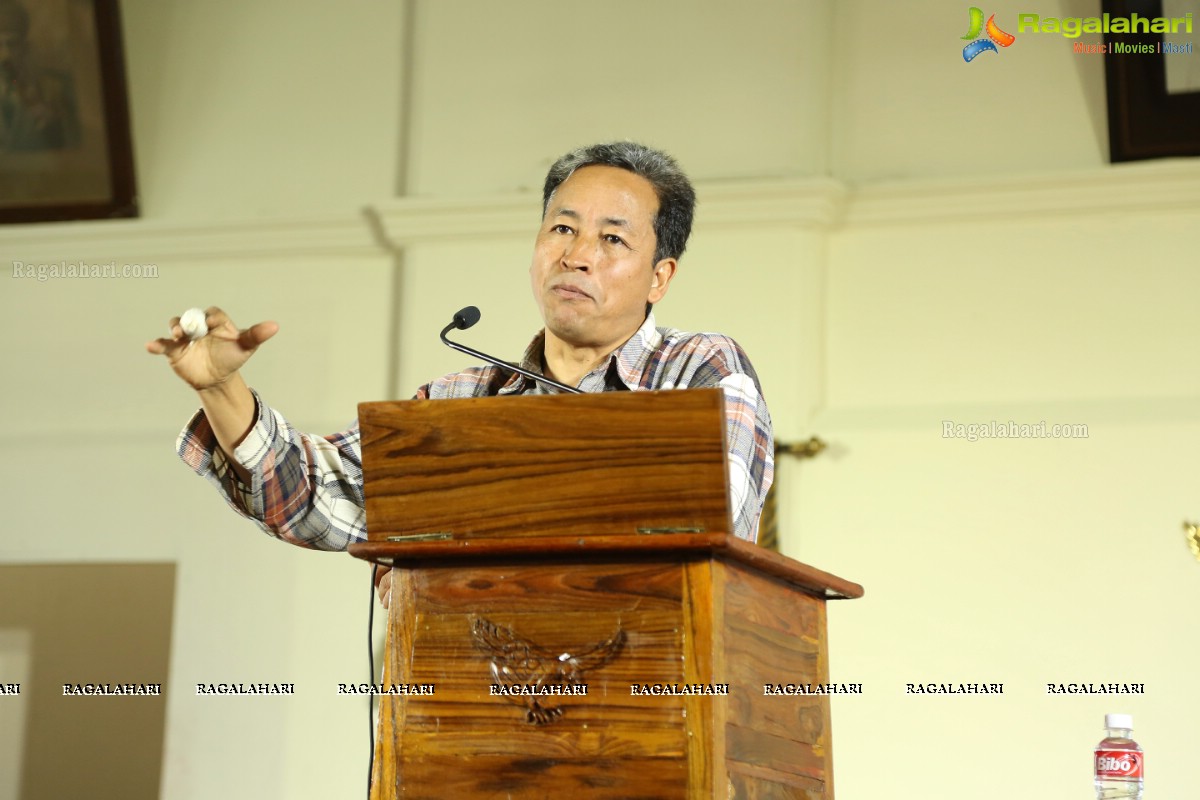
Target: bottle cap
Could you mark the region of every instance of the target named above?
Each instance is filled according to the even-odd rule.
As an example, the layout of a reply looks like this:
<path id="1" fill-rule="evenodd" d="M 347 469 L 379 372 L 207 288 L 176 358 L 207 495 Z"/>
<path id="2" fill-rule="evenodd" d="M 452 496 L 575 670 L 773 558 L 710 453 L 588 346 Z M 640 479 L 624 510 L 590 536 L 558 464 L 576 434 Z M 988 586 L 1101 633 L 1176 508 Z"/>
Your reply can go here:
<path id="1" fill-rule="evenodd" d="M 1132 721 L 1132 715 L 1126 714 L 1105 714 L 1105 727 L 1109 729 L 1125 729 L 1132 730 L 1133 726 Z"/>

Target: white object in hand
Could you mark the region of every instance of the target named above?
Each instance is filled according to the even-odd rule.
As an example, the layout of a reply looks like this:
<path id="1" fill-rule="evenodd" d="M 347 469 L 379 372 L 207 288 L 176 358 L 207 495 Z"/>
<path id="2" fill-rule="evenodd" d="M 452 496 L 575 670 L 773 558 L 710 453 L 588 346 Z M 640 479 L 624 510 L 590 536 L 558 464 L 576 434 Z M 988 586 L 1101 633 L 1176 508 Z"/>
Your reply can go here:
<path id="1" fill-rule="evenodd" d="M 208 328 L 206 322 L 206 314 L 202 309 L 196 308 L 191 308 L 184 312 L 180 319 L 180 326 L 184 334 L 191 340 L 195 340 L 205 336 L 208 332 Z"/>

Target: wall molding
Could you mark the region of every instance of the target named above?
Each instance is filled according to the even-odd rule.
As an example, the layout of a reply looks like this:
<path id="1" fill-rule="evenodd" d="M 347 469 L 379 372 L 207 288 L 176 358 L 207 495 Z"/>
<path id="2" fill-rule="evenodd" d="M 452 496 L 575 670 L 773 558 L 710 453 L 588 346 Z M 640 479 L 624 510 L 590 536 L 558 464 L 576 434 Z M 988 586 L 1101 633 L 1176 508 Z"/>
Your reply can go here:
<path id="1" fill-rule="evenodd" d="M 1042 220 L 1048 216 L 1091 216 L 1108 213 L 1131 214 L 1200 208 L 1200 159 L 1178 159 L 1021 176 L 931 180 L 873 184 L 854 191 L 841 224 L 845 227 L 907 223 L 925 224 L 968 219 Z"/>
<path id="2" fill-rule="evenodd" d="M 303 257 L 340 257 L 381 254 L 381 248 L 374 240 L 363 216 L 343 215 L 269 220 L 237 220 L 173 223 L 144 220 L 114 220 L 98 222 L 48 223 L 0 229 L 0 274 L 4 273 L 13 259 L 31 263 L 79 260 L 154 263 L 174 259 L 192 260 Z"/>
<path id="3" fill-rule="evenodd" d="M 847 231 L 860 227 L 902 224 L 936 224 L 964 220 L 1042 220 L 1049 216 L 1071 217 L 1200 209 L 1200 159 L 1176 159 L 1047 174 L 902 181 L 853 187 L 830 177 L 698 182 L 697 225 L 703 229 L 737 227 L 779 227 Z M 358 211 L 299 218 L 189 222 L 126 220 L 10 226 L 0 230 L 0 250 L 4 261 L 121 260 L 148 263 L 170 259 L 221 259 L 378 256 L 412 244 L 513 236 L 531 238 L 537 224 L 541 196 L 531 191 L 480 197 L 446 198 L 391 198 L 373 203 Z"/>
<path id="4" fill-rule="evenodd" d="M 400 198 L 381 202 L 371 208 L 388 240 L 397 246 L 420 242 L 501 236 L 533 237 L 540 219 L 541 195 L 535 192 L 522 192 L 488 198 L 448 199 Z M 831 178 L 783 180 L 779 179 L 697 182 L 698 207 L 696 224 L 706 228 L 716 226 L 791 226 L 827 228 L 839 218 L 846 193 L 844 185 Z"/>

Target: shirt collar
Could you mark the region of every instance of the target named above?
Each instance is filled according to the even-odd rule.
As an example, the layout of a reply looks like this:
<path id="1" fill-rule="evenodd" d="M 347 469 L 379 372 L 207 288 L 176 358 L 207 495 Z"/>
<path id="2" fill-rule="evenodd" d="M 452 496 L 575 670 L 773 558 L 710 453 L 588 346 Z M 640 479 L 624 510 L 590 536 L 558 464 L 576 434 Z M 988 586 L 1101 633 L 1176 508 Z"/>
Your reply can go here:
<path id="1" fill-rule="evenodd" d="M 608 356 L 606 360 L 588 375 L 606 371 L 614 375 L 629 391 L 641 388 L 641 379 L 655 351 L 661 343 L 662 336 L 657 329 L 652 311 L 638 329 L 622 346 Z M 525 369 L 539 373 L 545 372 L 543 360 L 545 333 L 544 329 L 537 333 L 526 350 L 520 364 Z M 514 373 L 497 392 L 501 395 L 525 392 L 532 381 L 519 373 Z"/>

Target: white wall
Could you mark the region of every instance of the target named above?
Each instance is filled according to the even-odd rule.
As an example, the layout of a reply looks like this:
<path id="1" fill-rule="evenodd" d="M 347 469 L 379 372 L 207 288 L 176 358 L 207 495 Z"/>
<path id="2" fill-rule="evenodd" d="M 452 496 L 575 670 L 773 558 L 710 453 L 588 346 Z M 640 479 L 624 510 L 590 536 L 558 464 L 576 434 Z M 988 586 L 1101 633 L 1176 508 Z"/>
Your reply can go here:
<path id="1" fill-rule="evenodd" d="M 367 198 L 389 195 L 395 188 L 402 74 L 401 3 L 382 0 L 345 0 L 336 4 L 278 0 L 191 2 L 184 0 L 128 0 L 122 3 L 127 66 L 143 216 L 156 220 L 240 219 L 344 211 L 358 207 Z"/>
<path id="2" fill-rule="evenodd" d="M 175 460 L 171 445 L 195 401 L 141 345 L 185 306 L 220 303 L 242 323 L 273 317 L 282 329 L 248 367 L 249 381 L 304 428 L 332 432 L 352 418 L 356 401 L 406 395 L 421 382 L 466 363 L 434 342 L 435 332 L 460 305 L 481 304 L 488 347 L 517 355 L 537 325 L 525 278 L 544 167 L 568 146 L 611 137 L 643 138 L 674 152 L 699 181 L 698 229 L 660 316 L 668 325 L 722 330 L 741 340 L 759 368 L 781 439 L 820 434 L 832 447 L 815 461 L 780 465 L 786 552 L 866 585 L 865 599 L 831 607 L 833 677 L 864 682 L 866 695 L 834 700 L 838 796 L 845 800 L 891 796 L 895 777 L 924 763 L 923 794 L 940 798 L 1007 796 L 996 760 L 1020 733 L 1033 736 L 1024 768 L 1045 795 L 1086 796 L 1088 755 L 1106 710 L 1131 710 L 1148 751 L 1152 792 L 1182 795 L 1196 644 L 1186 620 L 1200 586 L 1178 524 L 1195 517 L 1198 442 L 1194 238 L 1200 219 L 1200 173 L 1191 161 L 1106 168 L 1101 62 L 1067 54 L 1065 40 L 1031 36 L 967 65 L 960 56 L 967 12 L 927 0 L 899 8 L 879 1 L 619 4 L 596 7 L 413 1 L 410 32 L 400 2 L 192 3 L 130 0 L 123 4 L 143 216 L 142 221 L 13 227 L 0 232 L 0 260 L 156 263 L 156 280 L 1 282 L 0 317 L 12 345 L 0 352 L 9 391 L 0 394 L 0 480 L 9 499 L 0 561 L 175 560 L 179 565 L 163 798 L 212 798 L 234 784 L 261 798 L 328 798 L 362 790 L 366 747 L 360 703 L 331 696 L 332 684 L 361 677 L 365 568 L 350 559 L 292 549 L 257 533 Z M 967 442 L 942 438 L 941 420 L 1087 423 L 1088 439 Z M 207 701 L 187 691 L 189 683 L 218 679 L 296 681 L 300 694 L 289 702 Z M 1044 682 L 1146 682 L 1148 695 L 1120 702 L 1045 696 Z M 916 698 L 902 694 L 904 682 L 1004 681 L 1002 698 Z M 1043 4 L 1042 14 L 1096 14 L 1090 3 Z M 377 240 L 361 209 L 370 208 L 389 244 Z M 1002 23 L 1020 8 L 1008 3 L 990 9 Z"/>
<path id="3" fill-rule="evenodd" d="M 416 194 L 485 193 L 540 187 L 552 159 L 574 146 L 626 137 L 666 146 L 698 178 L 735 178 L 824 173 L 828 159 L 829 30 L 833 4 L 812 0 L 761 0 L 736 7 L 714 2 L 616 0 L 597 7 L 582 4 L 417 2 L 411 125 L 411 191 Z"/>
<path id="4" fill-rule="evenodd" d="M 798 557 L 864 583 L 865 599 L 831 608 L 831 669 L 838 680 L 864 682 L 867 695 L 834 700 L 838 792 L 844 798 L 887 796 L 887 781 L 920 763 L 933 764 L 927 792 L 939 797 L 1005 797 L 1012 791 L 997 777 L 1014 768 L 1039 796 L 1084 796 L 1088 789 L 1088 755 L 1107 711 L 1130 711 L 1148 755 L 1151 791 L 1177 795 L 1190 785 L 1185 720 L 1195 701 L 1191 666 L 1199 651 L 1180 614 L 1200 600 L 1200 574 L 1182 539 L 1181 520 L 1197 514 L 1195 453 L 1200 446 L 1200 388 L 1192 365 L 1200 338 L 1188 300 L 1200 290 L 1200 275 L 1189 266 L 1190 238 L 1200 217 L 1200 168 L 1182 162 L 1074 175 L 1055 183 L 939 185 L 936 204 L 915 186 L 889 195 L 890 215 L 877 202 L 887 193 L 866 191 L 832 240 L 827 299 L 827 404 L 812 418 L 812 428 L 831 444 L 828 458 L 786 466 L 789 550 Z M 942 422 L 983 423 L 1086 424 L 1087 439 L 944 439 Z M 925 697 L 905 694 L 905 683 L 1004 682 L 1003 697 Z M 1145 683 L 1146 696 L 1048 696 L 1046 683 Z"/>
<path id="5" fill-rule="evenodd" d="M 1101 4 L 1095 0 L 1048 0 L 1039 3 L 1001 2 L 982 7 L 1001 29 L 1018 37 L 1012 46 L 980 55 L 968 65 L 962 55 L 970 5 L 921 0 L 898 6 L 876 0 L 841 0 L 836 6 L 832 132 L 834 175 L 856 183 L 941 176 L 1025 174 L 1042 170 L 1075 169 L 1103 166 L 1107 159 L 1103 56 L 1072 54 L 1071 40 L 1055 34 L 1017 34 L 1017 13 L 1037 13 L 1044 17 L 1099 16 Z M 1077 41 L 1099 43 L 1099 36 L 1088 34 Z"/>
<path id="6" fill-rule="evenodd" d="M 8 331 L 20 331 L 21 344 L 5 351 L 4 370 L 19 379 L 21 390 L 3 393 L 0 481 L 12 489 L 0 557 L 9 563 L 171 561 L 179 564 L 169 685 L 164 798 L 210 798 L 226 791 L 232 778 L 262 797 L 336 796 L 361 781 L 366 742 L 361 704 L 333 696 L 333 684 L 366 675 L 364 639 L 367 567 L 343 556 L 311 553 L 275 542 L 232 514 L 209 487 L 183 467 L 173 452 L 175 436 L 196 405 L 188 390 L 141 346 L 164 329 L 163 311 L 219 301 L 240 321 L 268 313 L 279 320 L 282 330 L 250 371 L 251 384 L 284 407 L 304 428 L 330 432 L 351 421 L 358 398 L 384 396 L 392 273 L 390 261 L 343 240 L 339 255 L 312 256 L 304 246 L 304 230 L 256 227 L 251 235 L 230 242 L 228 229 L 170 228 L 156 244 L 149 225 L 123 226 L 126 239 L 113 238 L 103 225 L 82 226 L 104 240 L 68 233 L 55 242 L 8 237 L 4 249 L 35 263 L 77 253 L 145 254 L 160 270 L 157 279 L 28 282 L 7 278 L 1 301 Z M 296 698 L 197 698 L 194 686 L 202 682 L 297 683 Z M 314 727 L 347 731 L 327 742 L 328 764 L 303 759 Z"/>

